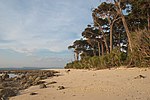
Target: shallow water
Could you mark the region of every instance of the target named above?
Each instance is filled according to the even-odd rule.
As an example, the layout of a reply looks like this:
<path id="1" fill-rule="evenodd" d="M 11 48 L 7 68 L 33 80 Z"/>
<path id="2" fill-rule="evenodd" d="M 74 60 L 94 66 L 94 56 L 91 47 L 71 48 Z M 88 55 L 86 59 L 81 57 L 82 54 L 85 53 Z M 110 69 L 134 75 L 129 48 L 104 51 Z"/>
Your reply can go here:
<path id="1" fill-rule="evenodd" d="M 17 76 L 16 74 L 8 74 L 10 78 L 13 78 Z"/>
<path id="2" fill-rule="evenodd" d="M 17 76 L 16 74 L 8 74 L 9 76 L 9 78 L 13 78 Z M 1 77 L 3 75 L 1 74 L 0 74 Z"/>

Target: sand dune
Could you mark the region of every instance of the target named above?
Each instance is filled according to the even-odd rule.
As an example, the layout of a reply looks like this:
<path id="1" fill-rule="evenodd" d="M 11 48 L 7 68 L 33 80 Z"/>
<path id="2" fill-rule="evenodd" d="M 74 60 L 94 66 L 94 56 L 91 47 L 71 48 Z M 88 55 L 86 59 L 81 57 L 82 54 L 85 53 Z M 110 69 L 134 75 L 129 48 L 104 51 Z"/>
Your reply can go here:
<path id="1" fill-rule="evenodd" d="M 131 69 L 123 68 L 118 68 L 120 69 L 115 69 L 107 70 L 109 69 L 93 71 L 91 70 L 79 70 L 71 69 L 71 71 L 67 73 L 65 69 L 56 69 L 61 72 L 59 73 L 58 77 L 52 77 L 54 78 L 45 79 L 46 83 L 49 83 L 53 81 L 58 82 L 56 83 L 47 85 L 47 88 L 41 89 L 39 89 L 39 86 L 33 86 L 21 92 L 21 95 L 14 97 L 10 98 L 10 100 L 150 100 L 150 69 L 146 69 L 142 68 L 143 69 L 135 68 L 129 68 Z M 64 86 L 65 88 L 66 89 L 58 90 L 59 86 Z M 34 92 L 38 94 L 34 95 L 29 95 Z"/>

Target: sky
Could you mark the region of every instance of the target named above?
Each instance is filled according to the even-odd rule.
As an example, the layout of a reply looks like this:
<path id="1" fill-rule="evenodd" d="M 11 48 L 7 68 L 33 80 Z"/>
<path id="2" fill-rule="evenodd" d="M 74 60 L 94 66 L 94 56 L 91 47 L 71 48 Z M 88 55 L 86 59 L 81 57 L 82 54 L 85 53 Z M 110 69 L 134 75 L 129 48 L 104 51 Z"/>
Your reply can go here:
<path id="1" fill-rule="evenodd" d="M 101 0 L 0 0 L 0 68 L 11 67 L 48 67 L 64 67 L 66 63 L 74 60 L 73 55 L 73 51 L 68 50 L 68 46 L 72 44 L 74 40 L 81 38 L 81 32 L 85 29 L 87 25 L 92 23 L 91 9 L 96 7 L 100 4 Z"/>

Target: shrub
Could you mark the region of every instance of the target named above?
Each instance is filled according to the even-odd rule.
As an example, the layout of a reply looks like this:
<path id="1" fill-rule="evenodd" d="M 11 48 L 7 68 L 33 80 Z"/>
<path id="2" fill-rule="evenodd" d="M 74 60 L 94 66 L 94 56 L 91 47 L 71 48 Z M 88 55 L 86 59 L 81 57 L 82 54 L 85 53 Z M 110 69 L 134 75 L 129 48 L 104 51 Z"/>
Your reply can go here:
<path id="1" fill-rule="evenodd" d="M 141 31 L 137 31 L 133 33 L 131 34 L 133 34 L 132 38 L 133 50 L 132 54 L 130 54 L 130 59 L 132 59 L 131 66 L 142 67 L 150 67 L 149 63 L 150 65 L 150 31 L 142 30 Z"/>
<path id="2" fill-rule="evenodd" d="M 65 67 L 65 68 L 69 68 L 84 69 L 90 69 L 94 68 L 99 69 L 109 68 L 117 66 L 120 66 L 121 64 L 121 53 L 118 53 L 118 49 L 114 49 L 112 52 L 104 56 L 100 56 L 100 57 L 98 56 L 88 57 L 79 61 L 75 61 L 67 64 Z"/>

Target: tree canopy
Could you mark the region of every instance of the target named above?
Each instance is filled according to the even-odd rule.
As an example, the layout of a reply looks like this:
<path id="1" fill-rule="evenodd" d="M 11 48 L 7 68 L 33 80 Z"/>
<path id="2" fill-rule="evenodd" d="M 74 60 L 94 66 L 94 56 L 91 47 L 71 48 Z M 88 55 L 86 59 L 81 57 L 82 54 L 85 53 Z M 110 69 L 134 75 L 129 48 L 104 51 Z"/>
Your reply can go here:
<path id="1" fill-rule="evenodd" d="M 108 0 L 106 2 L 102 2 L 98 7 L 92 10 L 93 23 L 92 25 L 88 25 L 82 33 L 83 38 L 72 43 L 74 44 L 68 47 L 74 50 L 76 58 L 74 62 L 68 63 L 65 68 L 77 68 L 74 66 L 82 66 L 79 68 L 92 68 L 97 66 L 100 68 L 107 67 L 111 67 L 123 65 L 138 66 L 142 66 L 142 64 L 146 63 L 150 63 L 150 56 L 149 51 L 150 53 L 150 1 L 148 0 L 114 0 L 111 2 Z M 138 45 L 141 44 L 142 46 Z"/>

